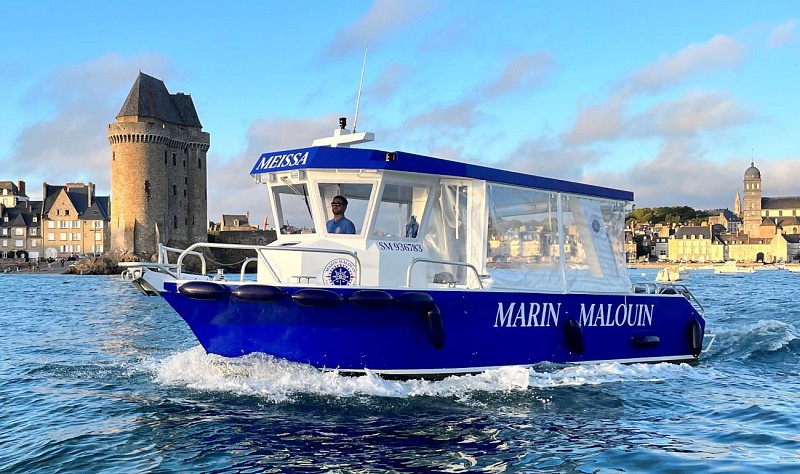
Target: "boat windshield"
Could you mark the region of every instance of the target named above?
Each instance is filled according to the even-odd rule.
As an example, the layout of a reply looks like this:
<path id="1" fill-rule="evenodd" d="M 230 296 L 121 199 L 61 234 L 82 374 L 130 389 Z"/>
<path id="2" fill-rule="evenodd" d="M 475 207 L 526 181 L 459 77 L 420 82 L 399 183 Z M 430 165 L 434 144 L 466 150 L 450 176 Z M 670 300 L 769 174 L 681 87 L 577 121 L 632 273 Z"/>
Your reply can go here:
<path id="1" fill-rule="evenodd" d="M 272 187 L 276 209 L 276 222 L 281 223 L 278 229 L 281 234 L 314 234 L 315 230 L 307 188 L 305 184 L 288 184 L 276 186 Z"/>
<path id="2" fill-rule="evenodd" d="M 326 222 L 334 217 L 331 206 L 335 196 L 343 196 L 347 201 L 347 205 L 345 213 L 345 217 L 351 221 L 354 225 L 356 235 L 362 235 L 367 218 L 370 200 L 372 193 L 374 187 L 372 183 L 319 183 L 319 191 L 324 210 L 322 213 Z M 337 233 L 337 238 L 342 235 Z"/>

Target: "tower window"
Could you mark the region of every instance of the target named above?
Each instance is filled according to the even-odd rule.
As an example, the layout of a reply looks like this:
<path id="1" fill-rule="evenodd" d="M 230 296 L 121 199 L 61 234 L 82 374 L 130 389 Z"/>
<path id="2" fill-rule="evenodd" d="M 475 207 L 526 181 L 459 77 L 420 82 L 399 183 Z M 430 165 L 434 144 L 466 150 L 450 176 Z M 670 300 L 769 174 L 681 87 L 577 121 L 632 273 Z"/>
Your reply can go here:
<path id="1" fill-rule="evenodd" d="M 164 164 L 167 165 L 168 163 L 168 158 L 167 154 L 168 154 L 167 150 L 164 150 Z"/>
<path id="2" fill-rule="evenodd" d="M 176 155 L 174 152 L 172 155 L 172 163 L 174 167 L 176 164 Z"/>
<path id="3" fill-rule="evenodd" d="M 202 162 L 200 158 L 198 158 L 198 169 L 202 169 Z"/>
<path id="4" fill-rule="evenodd" d="M 188 184 L 188 177 L 185 177 L 184 181 L 187 186 Z"/>
<path id="5" fill-rule="evenodd" d="M 173 223 L 174 228 L 177 229 L 178 225 L 178 220 L 177 216 L 174 216 Z"/>
<path id="6" fill-rule="evenodd" d="M 177 196 L 177 187 L 174 183 L 173 185 L 173 195 L 176 196 Z"/>
<path id="7" fill-rule="evenodd" d="M 186 161 L 184 158 L 183 162 L 183 166 L 185 169 L 186 165 Z"/>

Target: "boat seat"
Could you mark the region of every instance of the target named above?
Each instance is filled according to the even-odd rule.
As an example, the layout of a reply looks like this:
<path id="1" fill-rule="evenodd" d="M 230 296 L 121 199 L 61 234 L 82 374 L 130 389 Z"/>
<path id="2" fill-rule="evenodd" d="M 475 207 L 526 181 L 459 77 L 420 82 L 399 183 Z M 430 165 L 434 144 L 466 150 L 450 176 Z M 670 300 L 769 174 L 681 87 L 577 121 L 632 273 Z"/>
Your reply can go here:
<path id="1" fill-rule="evenodd" d="M 439 272 L 434 275 L 433 283 L 442 284 L 455 285 L 456 281 L 452 273 L 448 272 Z"/>

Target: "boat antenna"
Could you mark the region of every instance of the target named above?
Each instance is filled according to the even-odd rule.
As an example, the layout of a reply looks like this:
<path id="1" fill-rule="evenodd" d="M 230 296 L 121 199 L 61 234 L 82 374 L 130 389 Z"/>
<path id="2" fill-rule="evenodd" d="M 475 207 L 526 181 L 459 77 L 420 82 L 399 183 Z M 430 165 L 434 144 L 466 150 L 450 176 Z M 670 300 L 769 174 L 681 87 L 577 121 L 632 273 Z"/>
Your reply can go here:
<path id="1" fill-rule="evenodd" d="M 367 56 L 368 46 L 366 46 L 365 49 L 364 59 L 363 59 L 361 76 L 357 98 L 354 120 L 353 121 L 353 133 L 355 133 L 357 124 L 358 113 L 360 102 L 361 93 L 362 93 L 364 75 Z"/>

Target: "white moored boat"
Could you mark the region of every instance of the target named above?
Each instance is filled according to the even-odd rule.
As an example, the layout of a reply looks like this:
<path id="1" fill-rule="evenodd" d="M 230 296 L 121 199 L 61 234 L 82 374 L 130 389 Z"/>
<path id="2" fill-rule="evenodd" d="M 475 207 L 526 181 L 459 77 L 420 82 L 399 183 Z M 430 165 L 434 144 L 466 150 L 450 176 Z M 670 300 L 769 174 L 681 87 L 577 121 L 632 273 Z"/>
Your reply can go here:
<path id="1" fill-rule="evenodd" d="M 748 267 L 738 266 L 736 260 L 732 260 L 724 263 L 723 265 L 715 267 L 715 274 L 741 274 L 754 273 L 753 267 Z"/>
<path id="2" fill-rule="evenodd" d="M 686 280 L 689 276 L 689 270 L 681 267 L 672 266 L 660 269 L 656 277 L 656 281 L 661 282 L 673 282 Z"/>

